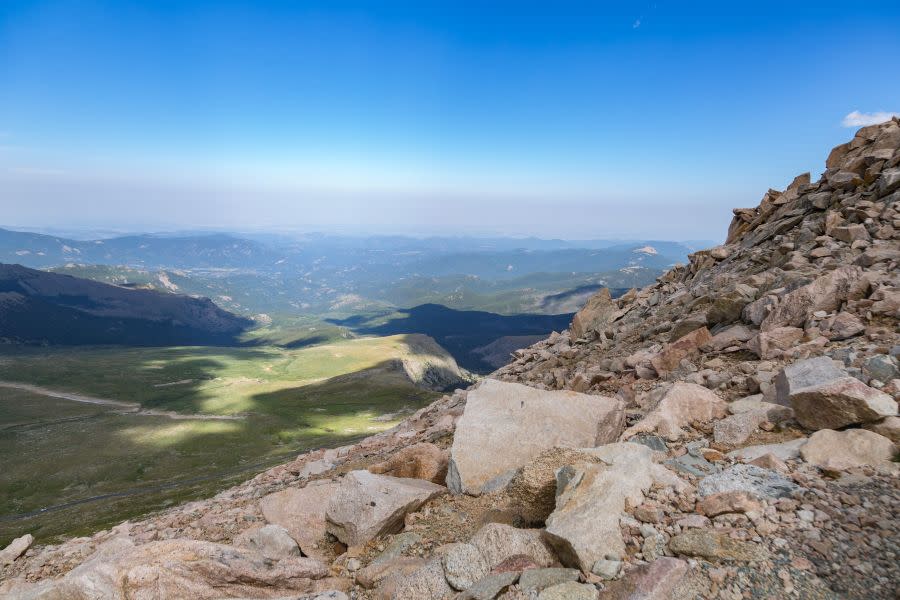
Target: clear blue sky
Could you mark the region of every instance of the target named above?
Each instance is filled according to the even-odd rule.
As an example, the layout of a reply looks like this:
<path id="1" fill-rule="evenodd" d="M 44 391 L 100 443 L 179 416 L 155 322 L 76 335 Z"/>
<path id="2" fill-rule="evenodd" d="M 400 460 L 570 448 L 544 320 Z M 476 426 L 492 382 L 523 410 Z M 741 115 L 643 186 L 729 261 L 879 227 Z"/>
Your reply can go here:
<path id="1" fill-rule="evenodd" d="M 0 221 L 5 225 L 126 227 L 130 228 L 253 227 L 341 228 L 361 231 L 486 232 L 571 237 L 645 236 L 678 239 L 722 237 L 733 206 L 754 206 L 768 187 L 783 187 L 800 171 L 821 172 L 828 149 L 853 135 L 842 123 L 848 114 L 900 111 L 900 2 L 479 2 L 366 2 L 38 1 L 1 0 L 0 5 Z"/>

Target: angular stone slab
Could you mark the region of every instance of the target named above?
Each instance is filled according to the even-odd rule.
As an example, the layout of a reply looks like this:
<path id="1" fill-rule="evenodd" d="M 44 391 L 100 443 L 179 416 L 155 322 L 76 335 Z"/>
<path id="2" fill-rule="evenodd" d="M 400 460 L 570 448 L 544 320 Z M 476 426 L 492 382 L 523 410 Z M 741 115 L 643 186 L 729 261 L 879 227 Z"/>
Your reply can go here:
<path id="1" fill-rule="evenodd" d="M 475 389 L 469 392 L 464 413 L 457 422 L 447 481 L 451 492 L 477 495 L 504 487 L 518 468 L 523 466 L 543 451 L 555 447 L 592 447 L 614 441 L 621 432 L 624 424 L 624 406 L 618 399 L 566 391 L 545 391 L 518 384 L 486 379 Z"/>
<path id="2" fill-rule="evenodd" d="M 326 530 L 348 546 L 359 545 L 379 536 L 400 531 L 403 527 L 405 515 L 419 508 L 424 502 L 446 491 L 445 487 L 419 479 L 407 479 L 374 474 L 361 470 L 347 473 L 330 499 L 326 511 Z"/>
<path id="3" fill-rule="evenodd" d="M 324 550 L 320 545 L 326 533 L 325 511 L 331 497 L 339 487 L 338 483 L 327 481 L 314 481 L 301 488 L 290 488 L 264 496 L 259 502 L 261 511 L 267 522 L 283 527 L 298 544 L 305 555 L 321 559 L 324 555 Z"/>
<path id="4" fill-rule="evenodd" d="M 776 402 L 784 406 L 790 406 L 790 396 L 801 388 L 817 385 L 843 377 L 848 374 L 830 358 L 825 356 L 797 361 L 785 367 L 775 378 Z"/>
<path id="5" fill-rule="evenodd" d="M 847 376 L 827 382 L 798 389 L 790 395 L 790 402 L 801 425 L 812 430 L 841 428 L 849 425 L 879 421 L 885 417 L 898 415 L 898 405 L 889 395 L 866 385 L 854 377 Z"/>
<path id="6" fill-rule="evenodd" d="M 558 495 L 555 509 L 546 522 L 545 538 L 554 547 L 562 564 L 589 572 L 596 561 L 608 554 L 623 555 L 625 550 L 619 523 L 627 503 L 633 506 L 639 505 L 653 482 L 652 471 L 652 451 L 645 446 L 626 442 L 607 445 L 590 451 L 601 459 L 602 463 L 561 469 L 558 473 Z"/>

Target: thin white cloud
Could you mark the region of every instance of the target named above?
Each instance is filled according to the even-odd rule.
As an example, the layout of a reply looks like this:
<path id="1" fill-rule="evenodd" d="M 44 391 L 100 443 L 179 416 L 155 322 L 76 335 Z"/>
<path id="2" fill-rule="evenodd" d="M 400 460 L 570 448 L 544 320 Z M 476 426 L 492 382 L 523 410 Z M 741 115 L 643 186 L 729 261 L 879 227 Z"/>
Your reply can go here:
<path id="1" fill-rule="evenodd" d="M 639 28 L 641 25 L 641 20 L 640 18 L 635 20 L 632 27 L 635 29 Z"/>
<path id="2" fill-rule="evenodd" d="M 855 110 L 845 116 L 842 121 L 843 127 L 859 127 L 878 124 L 885 122 L 896 116 L 900 116 L 900 113 L 894 112 L 884 112 L 864 113 Z"/>

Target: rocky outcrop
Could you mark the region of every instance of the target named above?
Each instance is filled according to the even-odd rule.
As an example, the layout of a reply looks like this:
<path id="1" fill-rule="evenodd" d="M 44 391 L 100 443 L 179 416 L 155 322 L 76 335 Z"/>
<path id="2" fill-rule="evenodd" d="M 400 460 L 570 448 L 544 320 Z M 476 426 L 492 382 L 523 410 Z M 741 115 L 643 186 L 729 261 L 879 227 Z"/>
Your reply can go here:
<path id="1" fill-rule="evenodd" d="M 505 487 L 517 470 L 543 451 L 555 447 L 590 447 L 616 440 L 624 423 L 623 403 L 617 399 L 565 391 L 548 392 L 525 386 L 488 379 L 468 394 L 465 411 L 456 426 L 447 481 L 450 490 L 456 493 L 476 494 Z"/>
<path id="2" fill-rule="evenodd" d="M 570 330 L 573 339 L 583 338 L 588 332 L 598 332 L 603 330 L 611 321 L 618 310 L 618 306 L 613 302 L 608 288 L 604 288 L 591 297 L 582 309 L 576 313 L 573 319 Z"/>

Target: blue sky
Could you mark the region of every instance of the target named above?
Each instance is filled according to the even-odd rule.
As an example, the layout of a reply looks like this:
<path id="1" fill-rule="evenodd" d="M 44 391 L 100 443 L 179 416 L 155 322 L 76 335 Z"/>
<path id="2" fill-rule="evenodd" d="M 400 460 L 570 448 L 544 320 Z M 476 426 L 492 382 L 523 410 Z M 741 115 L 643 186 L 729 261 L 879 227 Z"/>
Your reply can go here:
<path id="1" fill-rule="evenodd" d="M 0 217 L 4 225 L 181 229 L 198 227 L 339 229 L 357 231 L 492 233 L 570 237 L 722 238 L 733 206 L 754 206 L 768 187 L 783 187 L 800 171 L 821 172 L 828 149 L 853 135 L 842 123 L 849 113 L 900 112 L 900 2 L 759 2 L 348 2 L 110 1 L 32 2 L 5 0 L 0 4 Z"/>

